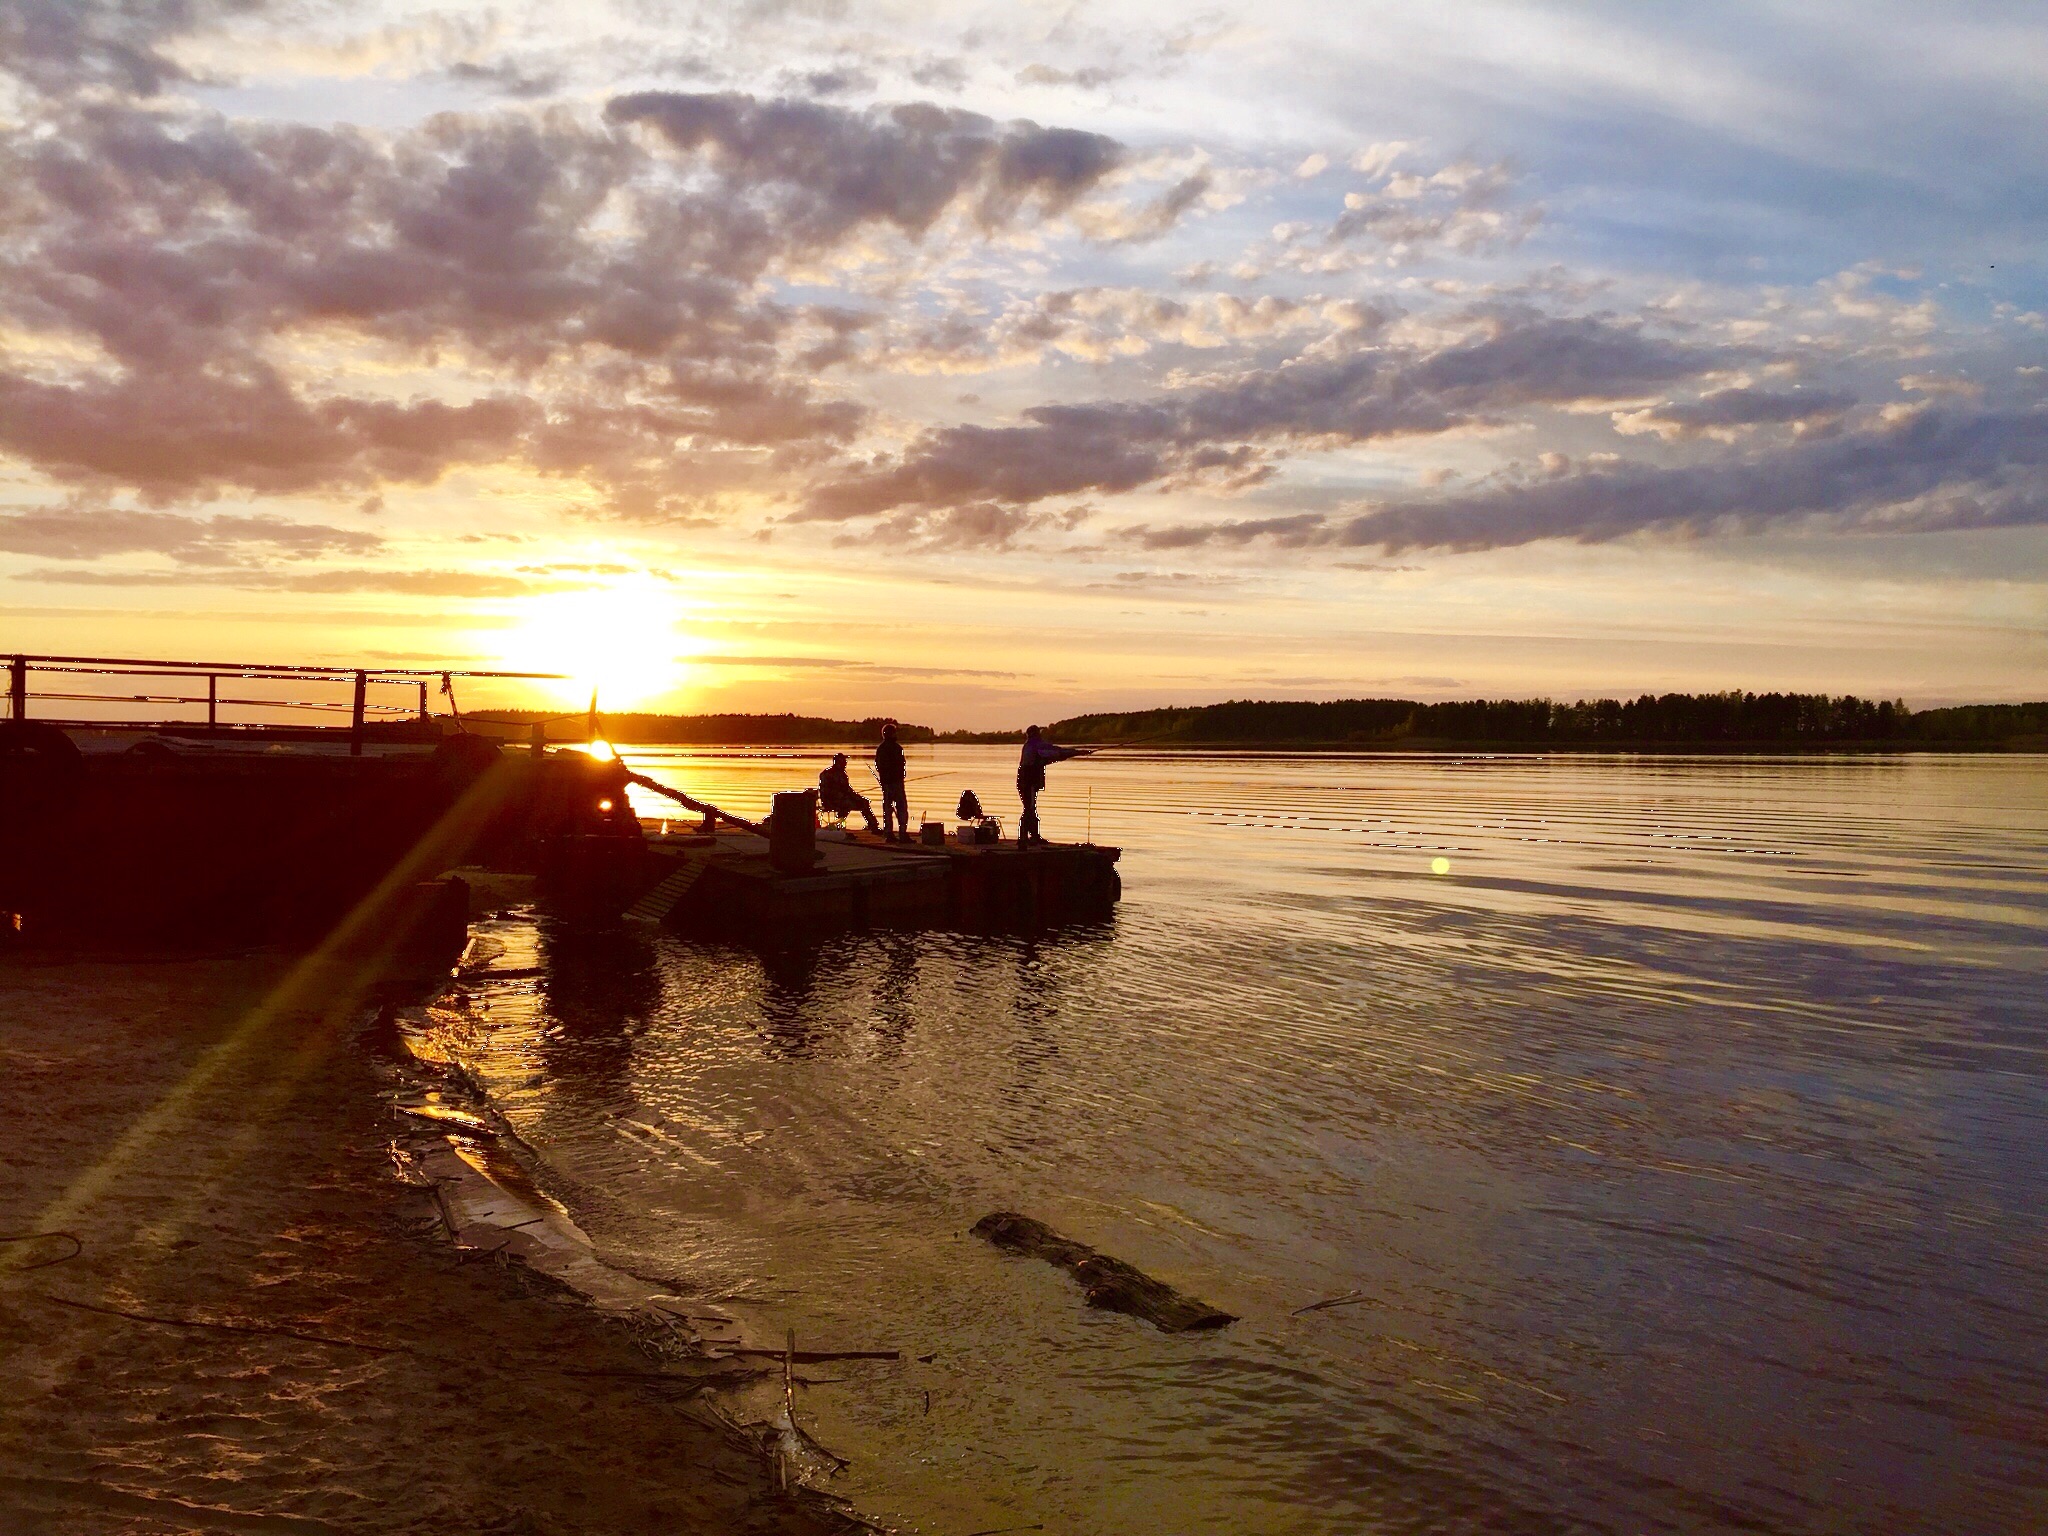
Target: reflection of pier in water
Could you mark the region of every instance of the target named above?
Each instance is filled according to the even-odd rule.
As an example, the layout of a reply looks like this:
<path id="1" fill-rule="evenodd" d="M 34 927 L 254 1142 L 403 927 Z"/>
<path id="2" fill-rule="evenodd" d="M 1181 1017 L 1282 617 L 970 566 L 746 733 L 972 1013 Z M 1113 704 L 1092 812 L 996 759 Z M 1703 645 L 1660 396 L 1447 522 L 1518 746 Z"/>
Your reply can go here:
<path id="1" fill-rule="evenodd" d="M 658 934 L 639 924 L 601 927 L 544 919 L 540 926 L 538 995 L 541 1009 L 531 1050 L 551 1093 L 601 1105 L 634 1101 L 636 1050 L 683 1021 L 738 1017 L 767 1058 L 795 1061 L 850 1049 L 865 1060 L 892 1061 L 903 1056 L 918 1030 L 938 1023 L 961 1006 L 956 990 L 963 965 L 977 978 L 976 1008 L 995 1002 L 1014 1015 L 1025 1032 L 1016 1052 L 1020 1084 L 1034 1077 L 1058 1051 L 1051 1025 L 1064 989 L 1058 956 L 1105 946 L 1116 932 L 1110 921 L 1075 923 L 1036 933 L 809 932 L 772 947 Z"/>
<path id="2" fill-rule="evenodd" d="M 533 1045 L 537 1061 L 555 1093 L 566 1092 L 605 1105 L 626 1092 L 630 1086 L 636 1038 L 654 1023 L 663 1003 L 664 989 L 651 936 L 635 927 L 547 921 L 540 929 L 538 994 L 545 1013 Z"/>

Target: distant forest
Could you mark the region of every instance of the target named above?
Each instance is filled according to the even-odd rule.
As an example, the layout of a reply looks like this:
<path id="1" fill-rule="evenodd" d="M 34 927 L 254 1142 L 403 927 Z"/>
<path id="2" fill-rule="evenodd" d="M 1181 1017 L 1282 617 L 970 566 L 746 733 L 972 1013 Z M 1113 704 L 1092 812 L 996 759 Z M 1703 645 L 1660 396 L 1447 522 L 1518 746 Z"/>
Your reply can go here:
<path id="1" fill-rule="evenodd" d="M 1875 701 L 1847 695 L 1725 693 L 1677 694 L 1563 703 L 1545 699 L 1433 703 L 1388 699 L 1296 703 L 1241 701 L 1199 707 L 1076 716 L 1049 727 L 1055 741 L 1206 746 L 1245 745 L 1418 748 L 1480 746 L 1543 748 L 1742 750 L 1865 747 L 1956 749 L 2048 748 L 2048 702 L 1910 711 L 1902 701 Z"/>
<path id="2" fill-rule="evenodd" d="M 2048 702 L 1968 706 L 1912 711 L 1902 702 L 1869 700 L 1850 695 L 1725 692 L 1562 703 L 1545 699 L 1433 703 L 1393 699 L 1292 702 L 1243 701 L 1117 714 L 1087 714 L 1053 722 L 1049 734 L 1062 743 L 1211 747 L 1241 746 L 1399 749 L 1520 748 L 1733 751 L 1864 748 L 1902 750 L 2048 750 Z M 752 746 L 871 745 L 879 740 L 883 717 L 852 721 L 788 714 L 606 714 L 602 725 L 608 738 L 618 743 Z M 556 740 L 581 735 L 581 723 L 535 711 L 494 711 L 472 718 L 518 738 L 535 722 L 550 720 Z M 925 725 L 898 724 L 903 742 L 1016 742 L 1023 732 L 937 732 Z"/>
<path id="3" fill-rule="evenodd" d="M 743 745 L 755 746 L 870 745 L 880 742 L 884 716 L 852 721 L 788 714 L 736 714 L 681 715 L 603 712 L 600 720 L 606 739 L 618 744 Z M 494 710 L 464 717 L 483 727 L 519 738 L 535 723 L 549 722 L 549 734 L 555 740 L 580 739 L 584 733 L 583 716 L 568 717 L 541 711 Z M 930 727 L 898 723 L 899 739 L 907 744 L 930 743 L 937 737 Z"/>

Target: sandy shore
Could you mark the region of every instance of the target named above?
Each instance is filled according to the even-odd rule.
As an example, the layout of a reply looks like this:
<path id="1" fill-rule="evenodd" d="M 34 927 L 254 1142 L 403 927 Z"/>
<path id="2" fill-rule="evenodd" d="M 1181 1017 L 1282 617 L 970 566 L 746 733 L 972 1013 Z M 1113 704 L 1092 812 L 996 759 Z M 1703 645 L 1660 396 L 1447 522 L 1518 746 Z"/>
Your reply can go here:
<path id="1" fill-rule="evenodd" d="M 704 1405 L 687 1365 L 655 1358 L 631 1332 L 519 1265 L 462 1254 L 437 1232 L 434 1201 L 393 1176 L 393 1121 L 361 1030 L 361 988 L 350 970 L 261 954 L 136 960 L 0 958 L 0 1232 L 65 1231 L 77 1238 L 0 1245 L 0 1526 L 11 1533 L 362 1532 L 536 1533 L 827 1532 L 857 1529 L 810 1496 L 779 1493 L 767 1463 Z"/>

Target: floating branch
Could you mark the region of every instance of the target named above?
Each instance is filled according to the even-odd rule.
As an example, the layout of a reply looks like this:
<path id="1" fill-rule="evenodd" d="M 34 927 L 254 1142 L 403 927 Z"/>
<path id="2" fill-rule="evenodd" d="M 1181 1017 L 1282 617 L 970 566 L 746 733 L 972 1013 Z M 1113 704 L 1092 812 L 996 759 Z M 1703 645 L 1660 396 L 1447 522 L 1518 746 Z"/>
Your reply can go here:
<path id="1" fill-rule="evenodd" d="M 977 1222 L 971 1231 L 1003 1249 L 1036 1257 L 1069 1270 L 1083 1286 L 1089 1306 L 1122 1312 L 1147 1320 L 1162 1330 L 1172 1332 L 1219 1328 L 1237 1320 L 1234 1316 L 1184 1294 L 1117 1259 L 1102 1255 L 1088 1246 L 1063 1237 L 1033 1218 L 1010 1212 L 996 1212 Z"/>
<path id="2" fill-rule="evenodd" d="M 1323 1299 L 1294 1309 L 1290 1315 L 1297 1316 L 1316 1311 L 1360 1303 L 1369 1300 L 1367 1293 L 1361 1290 L 1355 1290 L 1343 1294 Z"/>

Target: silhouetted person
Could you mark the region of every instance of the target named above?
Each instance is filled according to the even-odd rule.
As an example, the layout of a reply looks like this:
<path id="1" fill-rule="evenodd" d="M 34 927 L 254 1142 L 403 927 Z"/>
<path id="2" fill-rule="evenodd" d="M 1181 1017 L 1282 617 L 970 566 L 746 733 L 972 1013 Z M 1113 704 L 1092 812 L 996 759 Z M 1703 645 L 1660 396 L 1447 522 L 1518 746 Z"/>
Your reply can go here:
<path id="1" fill-rule="evenodd" d="M 867 831 L 872 832 L 880 831 L 868 799 L 855 791 L 848 776 L 847 758 L 844 753 L 834 754 L 831 765 L 819 774 L 819 804 L 826 813 L 842 816 L 857 813 L 865 818 Z"/>
<path id="2" fill-rule="evenodd" d="M 1000 841 L 1000 824 L 987 814 L 975 791 L 970 788 L 963 791 L 958 802 L 957 813 L 959 820 L 972 828 L 974 843 L 995 842 Z"/>
<path id="3" fill-rule="evenodd" d="M 1037 796 L 1045 785 L 1045 768 L 1051 763 L 1086 755 L 1086 749 L 1062 748 L 1044 738 L 1040 726 L 1032 725 L 1027 730 L 1020 757 L 1017 785 L 1023 807 L 1018 840 L 1021 847 L 1044 842 L 1037 813 Z"/>
<path id="4" fill-rule="evenodd" d="M 905 753 L 898 739 L 896 723 L 890 722 L 883 727 L 881 740 L 874 755 L 874 769 L 882 789 L 884 833 L 888 840 L 909 839 Z"/>

